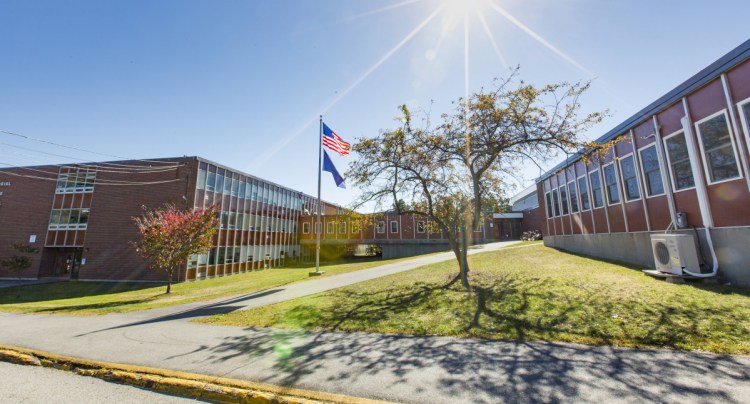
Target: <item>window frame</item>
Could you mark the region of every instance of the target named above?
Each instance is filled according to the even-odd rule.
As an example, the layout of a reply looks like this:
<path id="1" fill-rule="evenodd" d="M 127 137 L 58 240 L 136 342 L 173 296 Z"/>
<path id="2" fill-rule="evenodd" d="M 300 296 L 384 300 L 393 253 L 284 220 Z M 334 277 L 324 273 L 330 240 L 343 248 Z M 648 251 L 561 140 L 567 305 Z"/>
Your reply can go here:
<path id="1" fill-rule="evenodd" d="M 745 134 L 750 134 L 750 122 L 748 122 L 746 117 L 742 110 L 745 105 L 750 105 L 750 97 L 747 98 L 736 103 L 737 111 L 740 117 L 740 121 L 742 126 L 742 128 Z M 750 154 L 750 143 L 746 142 L 747 153 Z M 736 135 L 739 137 L 739 134 Z"/>
<path id="2" fill-rule="evenodd" d="M 569 201 L 569 205 L 570 214 L 579 213 L 581 212 L 580 206 L 580 202 L 579 191 L 577 185 L 577 179 L 573 179 L 567 183 L 567 190 Z M 573 200 L 575 195 L 575 212 L 573 208 L 574 207 Z M 573 184 L 573 192 L 571 193 L 570 185 Z"/>
<path id="3" fill-rule="evenodd" d="M 347 234 L 347 222 L 345 221 L 340 221 L 338 225 L 338 234 L 348 235 Z"/>
<path id="4" fill-rule="evenodd" d="M 609 206 L 613 206 L 622 203 L 623 197 L 620 193 L 621 191 L 618 175 L 617 169 L 614 165 L 616 159 L 611 162 L 602 165 L 601 170 L 603 187 L 602 187 L 605 199 L 605 203 Z M 610 202 L 611 199 L 609 194 L 608 185 L 606 181 L 606 176 L 604 171 L 608 166 L 612 166 L 614 176 L 616 183 L 614 184 L 617 189 L 618 193 L 618 202 Z"/>
<path id="5" fill-rule="evenodd" d="M 303 222 L 303 228 L 302 230 L 303 234 L 310 234 L 310 229 L 311 227 L 310 222 Z"/>
<path id="6" fill-rule="evenodd" d="M 416 220 L 416 232 L 419 234 L 424 234 L 426 229 L 426 221 L 422 220 L 418 220 L 417 222 Z M 421 230 L 420 232 L 420 223 L 422 227 Z"/>
<path id="7" fill-rule="evenodd" d="M 547 218 L 555 218 L 554 214 L 551 191 L 547 191 L 545 194 L 545 205 L 547 216 Z"/>
<path id="8" fill-rule="evenodd" d="M 576 178 L 576 187 L 578 191 L 579 201 L 579 212 L 583 212 L 588 211 L 592 209 L 592 200 L 590 192 L 590 186 L 588 176 L 586 173 Z M 584 209 L 584 204 L 583 206 L 581 195 L 584 195 L 580 190 L 580 185 L 579 181 L 583 178 L 586 182 L 586 186 L 587 190 L 586 193 L 587 199 L 589 203 L 589 208 Z"/>
<path id="9" fill-rule="evenodd" d="M 558 193 L 560 200 L 560 210 L 561 216 L 570 215 L 570 202 L 568 196 L 567 182 L 562 184 L 557 187 Z M 565 194 L 563 197 L 563 193 Z"/>
<path id="10" fill-rule="evenodd" d="M 662 172 L 662 168 L 661 161 L 658 150 L 655 149 L 658 145 L 657 141 L 637 149 L 639 160 L 639 167 L 641 176 L 644 182 L 643 185 L 643 190 L 647 199 L 650 198 L 666 195 L 666 186 L 664 183 L 664 173 Z M 659 168 L 659 173 L 661 178 L 662 184 L 662 192 L 654 195 L 649 195 L 649 191 L 646 174 L 644 166 L 644 159 L 642 155 L 643 151 L 653 146 L 656 152 L 657 164 Z"/>
<path id="11" fill-rule="evenodd" d="M 696 122 L 694 124 L 700 148 L 701 154 L 701 158 L 703 161 L 704 174 L 706 175 L 706 180 L 708 185 L 713 185 L 736 180 L 743 178 L 743 173 L 732 128 L 731 122 L 729 118 L 727 109 L 725 108 Z M 708 121 L 717 117 L 723 115 L 732 147 L 735 164 L 738 175 L 735 177 L 728 178 L 717 181 L 712 181 L 712 176 L 709 167 L 709 163 L 703 143 L 699 125 L 704 122 Z"/>
<path id="12" fill-rule="evenodd" d="M 600 168 L 598 168 L 589 172 L 588 171 L 589 181 L 589 185 L 592 203 L 592 209 L 599 209 L 604 208 L 607 204 L 605 192 L 603 185 L 603 180 L 600 174 Z M 596 200 L 592 182 L 590 180 L 592 175 L 596 175 L 599 182 L 599 189 L 601 192 L 601 197 L 602 201 L 601 206 L 596 206 Z"/>
<path id="13" fill-rule="evenodd" d="M 391 234 L 397 234 L 399 231 L 399 225 L 398 221 L 394 220 L 391 220 L 389 224 L 390 224 L 389 229 Z M 396 228 L 395 232 L 394 230 L 394 225 L 395 223 Z"/>
<path id="14" fill-rule="evenodd" d="M 684 129 L 680 129 L 662 138 L 662 145 L 664 148 L 665 154 L 667 161 L 667 167 L 669 172 L 670 184 L 672 188 L 672 192 L 675 193 L 681 192 L 697 188 L 696 187 L 696 180 L 693 175 L 692 171 L 692 167 L 693 161 L 688 156 L 688 161 L 690 162 L 691 166 L 691 176 L 693 176 L 693 185 L 689 187 L 683 188 L 678 190 L 674 181 L 674 174 L 671 161 L 671 157 L 669 153 L 669 149 L 667 146 L 667 141 L 673 137 L 680 135 L 687 136 L 684 131 Z M 688 150 L 688 155 L 690 152 L 687 146 L 687 139 L 686 142 L 686 147 Z"/>
<path id="15" fill-rule="evenodd" d="M 377 222 L 376 227 L 377 234 L 385 234 L 386 232 L 386 228 L 385 221 L 381 221 L 383 220 Z"/>
<path id="16" fill-rule="evenodd" d="M 332 221 L 330 221 L 326 223 L 326 234 L 335 234 L 335 223 Z"/>
<path id="17" fill-rule="evenodd" d="M 619 172 L 620 179 L 622 186 L 622 196 L 625 202 L 632 202 L 640 200 L 642 198 L 641 185 L 641 181 L 639 177 L 639 171 L 636 165 L 635 153 L 631 152 L 619 157 L 618 156 Z M 638 197 L 636 198 L 630 199 L 626 191 L 626 182 L 624 176 L 624 171 L 622 167 L 623 160 L 624 160 L 630 156 L 633 167 L 633 170 L 635 174 L 636 183 L 638 192 Z"/>

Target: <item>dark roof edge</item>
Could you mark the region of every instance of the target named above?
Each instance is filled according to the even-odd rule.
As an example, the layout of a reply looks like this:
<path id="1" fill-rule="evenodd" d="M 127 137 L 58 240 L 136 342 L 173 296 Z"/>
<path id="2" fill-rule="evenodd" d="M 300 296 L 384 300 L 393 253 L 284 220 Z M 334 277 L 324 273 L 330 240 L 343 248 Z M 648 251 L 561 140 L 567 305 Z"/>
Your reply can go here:
<path id="1" fill-rule="evenodd" d="M 652 116 L 669 106 L 683 97 L 706 84 L 750 57 L 750 39 L 743 43 L 676 87 L 611 130 L 596 140 L 598 142 L 607 142 L 642 122 L 643 118 Z M 535 181 L 539 182 L 549 177 L 559 170 L 578 160 L 582 152 L 577 152 L 546 172 Z"/>

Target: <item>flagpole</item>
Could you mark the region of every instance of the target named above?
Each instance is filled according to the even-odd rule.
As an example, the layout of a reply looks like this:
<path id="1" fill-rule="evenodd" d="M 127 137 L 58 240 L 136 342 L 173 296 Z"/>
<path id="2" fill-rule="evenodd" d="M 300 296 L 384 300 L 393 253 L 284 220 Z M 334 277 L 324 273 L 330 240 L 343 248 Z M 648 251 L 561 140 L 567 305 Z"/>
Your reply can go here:
<path id="1" fill-rule="evenodd" d="M 319 128 L 319 155 L 318 178 L 317 210 L 316 235 L 316 268 L 314 273 L 310 273 L 311 276 L 316 276 L 321 274 L 319 266 L 320 255 L 321 235 L 323 230 L 321 222 L 321 216 L 323 207 L 321 200 L 321 183 L 322 161 L 322 146 L 323 126 L 322 115 L 320 115 Z"/>

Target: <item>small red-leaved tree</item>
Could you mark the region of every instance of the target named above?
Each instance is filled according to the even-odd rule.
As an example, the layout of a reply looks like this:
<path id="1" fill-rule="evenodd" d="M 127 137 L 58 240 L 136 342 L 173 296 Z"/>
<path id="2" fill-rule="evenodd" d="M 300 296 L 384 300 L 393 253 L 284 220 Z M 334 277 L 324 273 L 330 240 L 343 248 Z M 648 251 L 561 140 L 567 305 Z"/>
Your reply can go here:
<path id="1" fill-rule="evenodd" d="M 145 211 L 142 217 L 133 217 L 142 238 L 134 244 L 140 255 L 151 261 L 152 268 L 166 271 L 168 275 L 166 294 L 170 293 L 173 270 L 181 264 L 186 262 L 190 255 L 206 252 L 213 246 L 213 239 L 218 227 L 218 214 L 215 207 L 191 211 L 178 209 L 173 205 L 167 205 L 163 208 Z"/>

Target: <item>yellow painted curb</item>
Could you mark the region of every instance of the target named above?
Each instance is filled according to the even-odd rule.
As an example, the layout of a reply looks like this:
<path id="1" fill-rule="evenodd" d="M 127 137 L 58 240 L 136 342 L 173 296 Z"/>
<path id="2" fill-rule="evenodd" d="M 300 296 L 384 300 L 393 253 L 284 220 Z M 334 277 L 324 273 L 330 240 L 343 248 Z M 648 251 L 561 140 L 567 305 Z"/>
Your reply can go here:
<path id="1" fill-rule="evenodd" d="M 287 404 L 338 403 L 347 404 L 373 404 L 386 402 L 341 395 L 251 382 L 242 380 L 210 376 L 170 370 L 105 362 L 72 357 L 12 346 L 0 345 L 0 360 L 22 365 L 39 366 L 71 371 L 77 374 L 165 393 L 198 398 L 214 402 L 229 403 L 237 403 L 268 404 L 272 403 Z"/>

